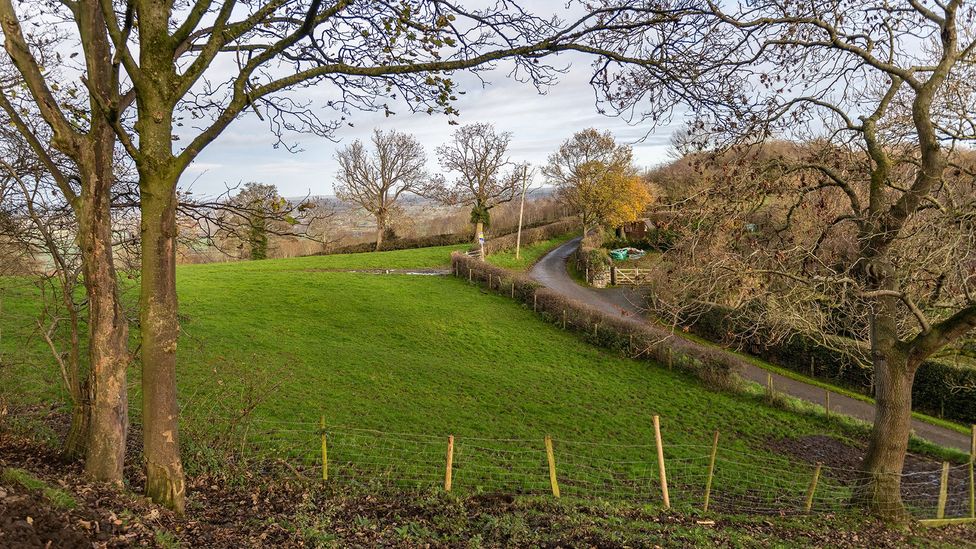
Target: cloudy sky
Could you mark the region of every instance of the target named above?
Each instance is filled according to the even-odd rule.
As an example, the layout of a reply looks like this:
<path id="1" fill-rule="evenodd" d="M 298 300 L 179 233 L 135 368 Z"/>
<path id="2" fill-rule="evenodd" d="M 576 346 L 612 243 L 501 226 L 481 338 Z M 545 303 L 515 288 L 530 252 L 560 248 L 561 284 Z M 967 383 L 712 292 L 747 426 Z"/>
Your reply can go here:
<path id="1" fill-rule="evenodd" d="M 528 161 L 536 165 L 545 163 L 547 156 L 576 131 L 588 127 L 610 130 L 619 142 L 633 144 L 637 164 L 647 167 L 666 161 L 670 135 L 680 121 L 675 121 L 672 126 L 660 127 L 647 137 L 650 128 L 646 125 L 630 125 L 623 120 L 598 114 L 594 105 L 594 96 L 588 82 L 590 67 L 585 58 L 561 56 L 554 64 L 571 68 L 546 94 L 539 94 L 534 87 L 508 78 L 508 67 L 503 64 L 484 76 L 490 83 L 485 86 L 471 76 L 455 75 L 466 94 L 459 97 L 460 123 L 492 122 L 498 130 L 512 132 L 511 158 L 516 161 Z M 410 114 L 402 107 L 397 115 L 387 118 L 381 113 L 354 112 L 350 120 L 355 127 L 344 127 L 336 134 L 337 142 L 312 136 L 292 137 L 303 150 L 297 154 L 273 147 L 275 139 L 265 123 L 252 116 L 238 120 L 204 151 L 183 177 L 181 186 L 192 188 L 195 194 L 214 195 L 230 186 L 252 181 L 276 185 L 284 196 L 331 195 L 336 166 L 334 155 L 337 149 L 355 139 L 367 140 L 374 128 L 394 129 L 415 134 L 427 150 L 431 170 L 439 170 L 434 155 L 434 148 L 448 140 L 456 126 L 450 126 L 445 115 Z"/>

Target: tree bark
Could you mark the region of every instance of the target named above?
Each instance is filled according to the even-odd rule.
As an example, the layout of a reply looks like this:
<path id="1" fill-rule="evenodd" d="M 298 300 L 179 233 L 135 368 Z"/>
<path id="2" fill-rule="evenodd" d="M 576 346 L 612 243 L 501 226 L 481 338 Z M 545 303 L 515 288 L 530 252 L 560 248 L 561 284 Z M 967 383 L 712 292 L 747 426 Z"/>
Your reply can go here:
<path id="1" fill-rule="evenodd" d="M 142 252 L 142 267 L 140 313 L 141 329 L 144 453 L 147 497 L 182 514 L 185 507 L 185 486 L 179 446 L 175 370 L 178 333 L 177 300 L 175 281 L 176 249 L 176 211 L 177 201 L 174 182 L 167 177 L 165 169 L 140 169 Z"/>
<path id="2" fill-rule="evenodd" d="M 872 358 L 875 375 L 876 413 L 868 447 L 861 469 L 862 473 L 854 495 L 854 503 L 874 515 L 887 521 L 898 523 L 906 522 L 909 517 L 901 498 L 900 482 L 911 429 L 912 389 L 916 368 L 909 363 L 907 354 L 898 339 L 895 311 L 897 303 L 893 297 L 879 298 L 877 305 L 878 310 L 870 317 Z M 889 287 L 891 282 L 882 282 L 881 287 Z"/>
<path id="3" fill-rule="evenodd" d="M 82 400 L 77 400 L 73 403 L 71 411 L 71 423 L 62 450 L 63 456 L 69 460 L 82 459 L 87 453 L 88 441 L 90 437 L 90 406 L 87 400 L 87 392 Z M 87 391 L 87 386 L 84 390 Z"/>
<path id="4" fill-rule="evenodd" d="M 143 449 L 146 480 L 145 493 L 153 501 L 170 508 L 182 515 L 185 508 L 185 485 L 178 438 L 179 416 L 176 381 L 176 357 L 179 328 L 177 316 L 176 270 L 177 204 L 176 187 L 183 167 L 173 153 L 173 114 L 177 98 L 172 95 L 179 82 L 174 63 L 176 42 L 168 39 L 172 8 L 172 2 L 139 2 L 136 7 L 140 39 L 139 59 L 141 84 L 136 97 L 138 116 L 135 127 L 139 140 L 136 161 L 139 177 L 141 225 L 141 276 L 140 319 L 143 408 Z"/>
<path id="5" fill-rule="evenodd" d="M 484 237 L 484 225 L 482 221 L 478 221 L 475 226 L 474 245 L 478 248 L 481 260 L 485 260 L 485 246 L 481 242 L 480 237 Z"/>
<path id="6" fill-rule="evenodd" d="M 78 241 L 81 250 L 84 281 L 89 303 L 89 374 L 86 397 L 78 414 L 91 413 L 87 421 L 82 418 L 73 419 L 73 429 L 88 429 L 85 471 L 93 479 L 121 485 L 128 427 L 127 368 L 129 362 L 127 322 L 119 296 L 117 275 L 114 264 L 111 216 L 111 190 L 114 179 L 113 165 L 114 135 L 108 127 L 93 128 L 89 149 L 82 151 L 78 166 L 82 173 L 83 189 Z M 72 437 L 80 437 L 79 432 L 73 432 Z"/>
<path id="7" fill-rule="evenodd" d="M 64 293 L 62 299 L 69 314 L 70 336 L 70 352 L 68 362 L 67 388 L 70 394 L 72 403 L 71 422 L 62 450 L 65 457 L 70 460 L 80 460 L 86 456 L 88 443 L 90 422 L 89 382 L 87 371 L 82 372 L 80 326 L 79 309 L 74 300 L 75 281 L 66 278 L 70 276 L 64 263 L 60 263 L 62 270 Z"/>
<path id="8" fill-rule="evenodd" d="M 905 358 L 901 353 L 895 352 L 883 359 L 883 364 L 875 359 L 876 385 L 876 414 L 868 449 L 862 465 L 863 477 L 855 495 L 856 501 L 873 514 L 888 521 L 903 522 L 909 519 L 901 498 L 900 483 L 911 427 L 911 400 L 914 371 L 908 368 Z"/>
<path id="9" fill-rule="evenodd" d="M 375 247 L 375 251 L 380 251 L 383 242 L 383 238 L 386 226 L 386 221 L 384 217 L 377 215 L 376 218 L 376 225 L 377 227 L 376 232 Z"/>

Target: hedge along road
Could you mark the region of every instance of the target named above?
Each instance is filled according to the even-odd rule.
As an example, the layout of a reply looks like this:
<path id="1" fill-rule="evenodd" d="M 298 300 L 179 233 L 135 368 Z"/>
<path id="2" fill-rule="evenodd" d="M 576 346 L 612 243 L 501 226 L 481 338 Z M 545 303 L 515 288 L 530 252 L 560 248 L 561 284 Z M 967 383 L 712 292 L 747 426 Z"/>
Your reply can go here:
<path id="1" fill-rule="evenodd" d="M 646 323 L 641 306 L 642 299 L 637 291 L 627 288 L 594 289 L 579 285 L 567 272 L 567 260 L 580 244 L 580 236 L 556 248 L 539 260 L 529 273 L 530 277 L 557 292 L 634 323 Z M 734 361 L 739 367 L 739 374 L 744 379 L 764 385 L 771 374 L 775 390 L 812 403 L 824 405 L 826 389 L 769 371 L 730 353 L 734 357 Z M 969 435 L 918 419 L 913 418 L 912 423 L 915 435 L 943 446 L 956 448 L 969 453 L 971 440 Z M 830 412 L 844 414 L 873 423 L 875 405 L 830 390 Z M 698 342 L 682 337 L 682 345 L 701 346 Z"/>

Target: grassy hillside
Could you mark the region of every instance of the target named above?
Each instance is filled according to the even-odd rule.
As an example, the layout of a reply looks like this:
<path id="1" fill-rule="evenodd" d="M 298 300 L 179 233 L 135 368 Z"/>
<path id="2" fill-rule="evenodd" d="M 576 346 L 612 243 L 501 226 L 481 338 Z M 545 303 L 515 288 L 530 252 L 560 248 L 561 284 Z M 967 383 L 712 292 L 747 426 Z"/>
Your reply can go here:
<path id="1" fill-rule="evenodd" d="M 508 250 L 489 255 L 487 261 L 495 265 L 505 268 L 519 271 L 528 269 L 544 255 L 554 248 L 570 240 L 579 235 L 575 232 L 571 232 L 548 240 L 538 242 L 522 247 L 518 259 L 516 259 L 514 250 Z"/>
<path id="2" fill-rule="evenodd" d="M 437 486 L 442 480 L 446 435 L 456 435 L 455 488 L 545 493 L 548 489 L 543 436 L 553 436 L 564 495 L 633 495 L 649 500 L 657 498 L 652 415 L 661 414 L 674 502 L 699 503 L 713 431 L 723 433 L 715 490 L 758 510 L 800 504 L 812 467 L 785 459 L 770 448 L 771 441 L 828 433 L 845 439 L 859 433 L 835 422 L 760 405 L 758 397 L 711 392 L 692 379 L 657 366 L 612 355 L 542 321 L 529 310 L 503 297 L 488 294 L 453 277 L 341 272 L 345 269 L 415 269 L 446 266 L 452 247 L 254 262 L 183 266 L 178 270 L 181 328 L 178 375 L 185 437 L 193 460 L 206 458 L 215 441 L 233 438 L 235 447 L 312 466 L 319 458 L 318 420 L 324 414 L 328 425 L 334 479 L 391 478 L 419 486 Z M 21 281 L 6 279 L 0 346 L 5 356 L 20 358 L 1 373 L 20 395 L 52 392 L 58 378 L 37 337 L 25 340 L 17 327 L 30 324 L 33 292 Z M 133 414 L 138 421 L 138 368 L 133 366 Z M 839 503 L 840 493 L 823 488 L 823 505 Z"/>

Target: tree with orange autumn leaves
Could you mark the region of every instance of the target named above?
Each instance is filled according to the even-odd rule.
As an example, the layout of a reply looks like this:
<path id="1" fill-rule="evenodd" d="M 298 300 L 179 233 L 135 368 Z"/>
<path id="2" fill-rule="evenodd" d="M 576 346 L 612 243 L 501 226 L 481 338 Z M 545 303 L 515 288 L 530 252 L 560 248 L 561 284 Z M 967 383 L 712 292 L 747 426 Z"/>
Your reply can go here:
<path id="1" fill-rule="evenodd" d="M 569 206 L 580 219 L 584 231 L 595 227 L 616 228 L 638 219 L 652 200 L 652 196 L 633 163 L 633 152 L 630 146 L 617 144 L 610 133 L 590 128 L 577 133 L 561 145 L 558 151 L 551 155 L 542 172 L 548 181 L 555 186 L 557 197 Z"/>

